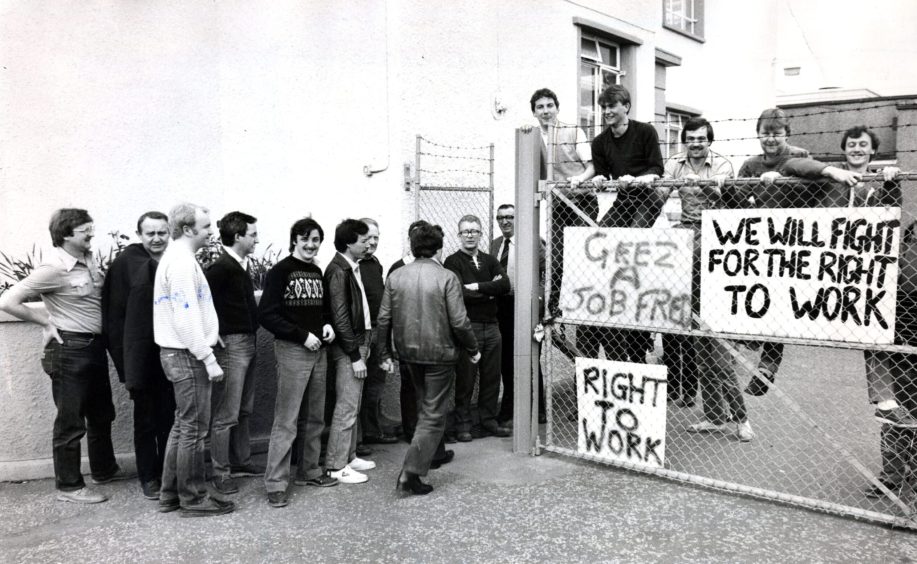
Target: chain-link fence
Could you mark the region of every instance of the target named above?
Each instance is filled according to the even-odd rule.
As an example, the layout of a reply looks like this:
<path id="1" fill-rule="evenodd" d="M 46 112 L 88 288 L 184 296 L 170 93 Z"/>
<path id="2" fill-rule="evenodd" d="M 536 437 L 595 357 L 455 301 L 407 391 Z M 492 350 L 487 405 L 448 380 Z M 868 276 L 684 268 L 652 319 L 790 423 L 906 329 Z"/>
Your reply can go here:
<path id="1" fill-rule="evenodd" d="M 832 181 L 737 179 L 724 181 L 657 180 L 650 184 L 608 182 L 597 190 L 548 181 L 543 192 L 547 205 L 546 297 L 549 317 L 543 348 L 548 418 L 544 449 L 702 485 L 915 529 L 917 449 L 917 244 L 914 219 L 901 216 L 902 193 L 913 190 L 917 174 L 898 174 L 894 181 L 867 174 L 854 186 Z M 671 190 L 685 200 L 706 192 L 707 207 L 673 225 L 662 211 Z"/>
<path id="2" fill-rule="evenodd" d="M 474 215 L 482 221 L 482 250 L 488 251 L 487 245 L 493 236 L 494 145 L 471 146 L 451 145 L 435 142 L 418 135 L 416 139 L 415 174 L 412 184 L 412 195 L 414 207 L 413 220 L 423 219 L 433 224 L 439 224 L 444 230 L 444 256 L 460 248 L 458 222 L 464 215 Z"/>

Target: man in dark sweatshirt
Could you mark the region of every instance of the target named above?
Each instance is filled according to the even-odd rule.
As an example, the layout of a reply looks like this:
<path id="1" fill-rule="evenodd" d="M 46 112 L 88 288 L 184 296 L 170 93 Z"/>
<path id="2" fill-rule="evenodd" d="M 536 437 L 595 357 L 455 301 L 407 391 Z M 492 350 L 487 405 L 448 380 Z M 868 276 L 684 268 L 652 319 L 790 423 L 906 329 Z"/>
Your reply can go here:
<path id="1" fill-rule="evenodd" d="M 251 462 L 249 419 L 253 409 L 257 318 L 257 305 L 248 266 L 249 258 L 258 242 L 256 218 L 238 211 L 227 213 L 217 224 L 224 251 L 205 273 L 219 321 L 219 333 L 223 344 L 215 349 L 216 359 L 225 372 L 224 381 L 214 386 L 215 405 L 211 429 L 211 454 L 213 469 L 212 485 L 219 493 L 228 494 L 239 492 L 233 476 L 251 476 L 261 474 L 264 470 Z"/>
<path id="2" fill-rule="evenodd" d="M 460 354 L 457 369 L 455 398 L 454 425 L 455 438 L 462 442 L 491 435 L 502 437 L 511 436 L 511 430 L 498 424 L 501 349 L 502 343 L 497 316 L 497 296 L 508 294 L 511 289 L 510 281 L 497 259 L 479 249 L 482 232 L 482 221 L 474 215 L 465 215 L 460 220 L 458 226 L 462 247 L 444 260 L 444 266 L 456 273 L 462 283 L 465 307 L 480 349 L 481 357 L 478 367 L 479 373 L 479 392 L 476 413 L 472 412 L 471 403 L 475 380 L 475 365 L 467 353 Z"/>
<path id="3" fill-rule="evenodd" d="M 287 505 L 293 440 L 299 435 L 299 463 L 294 483 L 298 485 L 325 487 L 337 485 L 338 480 L 327 476 L 319 465 L 324 416 L 327 363 L 326 345 L 333 341 L 335 336 L 330 324 L 329 302 L 325 296 L 321 269 L 314 262 L 324 237 L 322 227 L 312 218 L 303 218 L 292 225 L 290 232 L 290 255 L 272 267 L 267 274 L 259 310 L 259 319 L 263 327 L 275 336 L 274 347 L 277 366 L 277 389 L 273 421 L 264 480 L 269 504 L 275 508 Z"/>
<path id="4" fill-rule="evenodd" d="M 136 233 L 142 242 L 128 245 L 110 265 L 102 291 L 102 329 L 105 343 L 117 371 L 119 380 L 124 383 L 133 402 L 134 445 L 138 475 L 144 497 L 151 500 L 158 500 L 166 445 L 173 422 L 175 407 L 173 390 L 163 371 L 153 333 L 153 284 L 158 263 L 168 244 L 170 235 L 167 215 L 157 211 L 151 211 L 139 216 Z"/>

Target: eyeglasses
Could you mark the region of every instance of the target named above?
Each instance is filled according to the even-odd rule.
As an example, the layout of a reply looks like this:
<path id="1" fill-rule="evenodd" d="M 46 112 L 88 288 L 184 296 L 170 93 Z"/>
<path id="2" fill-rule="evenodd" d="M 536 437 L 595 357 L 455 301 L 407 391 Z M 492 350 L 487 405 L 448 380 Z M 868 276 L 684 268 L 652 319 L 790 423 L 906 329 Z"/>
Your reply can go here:
<path id="1" fill-rule="evenodd" d="M 88 227 L 76 229 L 72 229 L 73 233 L 83 233 L 91 235 L 94 235 L 94 226 L 90 226 Z"/>
<path id="2" fill-rule="evenodd" d="M 479 230 L 462 230 L 464 231 L 460 231 L 460 234 L 467 237 L 480 235 L 483 232 Z"/>
<path id="3" fill-rule="evenodd" d="M 507 220 L 512 220 L 514 219 L 514 215 L 497 215 L 496 218 L 498 221 Z"/>

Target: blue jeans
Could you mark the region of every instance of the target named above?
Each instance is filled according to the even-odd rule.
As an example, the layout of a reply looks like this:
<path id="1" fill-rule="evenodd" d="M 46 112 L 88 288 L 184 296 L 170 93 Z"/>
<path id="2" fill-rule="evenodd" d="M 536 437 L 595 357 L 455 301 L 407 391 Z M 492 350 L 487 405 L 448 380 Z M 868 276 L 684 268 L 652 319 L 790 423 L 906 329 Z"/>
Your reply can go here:
<path id="1" fill-rule="evenodd" d="M 324 409 L 326 385 L 327 357 L 324 347 L 318 351 L 309 351 L 303 345 L 277 339 L 274 344 L 277 367 L 277 392 L 264 481 L 267 493 L 287 490 L 289 483 L 291 458 L 293 441 L 299 436 L 299 463 L 296 478 L 305 480 L 318 477 L 323 473 L 319 463 L 322 433 L 324 428 Z"/>
<path id="2" fill-rule="evenodd" d="M 52 447 L 56 486 L 60 491 L 73 491 L 81 489 L 85 485 L 81 472 L 81 438 L 87 436 L 89 461 L 92 475 L 97 478 L 108 477 L 118 470 L 111 440 L 111 424 L 115 417 L 115 411 L 113 407 L 106 352 L 101 337 L 88 334 L 59 331 L 63 344 L 53 339 L 44 349 L 41 361 L 44 371 L 51 377 L 52 395 L 57 411 L 53 428 Z"/>
<path id="3" fill-rule="evenodd" d="M 350 358 L 339 346 L 331 345 L 331 354 L 335 367 L 335 378 L 336 400 L 328 441 L 326 456 L 326 467 L 333 470 L 339 470 L 348 464 L 355 456 L 357 437 L 356 427 L 362 393 L 363 379 L 356 378 Z M 361 357 L 365 362 L 368 357 L 368 348 L 371 333 L 367 333 L 364 342 L 359 348 Z"/>
<path id="4" fill-rule="evenodd" d="M 496 427 L 499 408 L 498 399 L 501 380 L 501 356 L 502 340 L 497 323 L 472 322 L 471 324 L 480 349 L 481 357 L 477 365 L 471 363 L 470 358 L 466 352 L 461 351 L 456 369 L 454 424 L 456 432 L 468 432 L 477 418 L 480 425 L 491 430 Z M 476 419 L 471 406 L 474 389 L 475 378 L 479 373 L 479 388 L 477 408 L 478 415 Z M 418 391 L 418 399 L 422 398 Z"/>
<path id="5" fill-rule="evenodd" d="M 214 409 L 211 427 L 211 454 L 214 476 L 228 476 L 232 466 L 238 466 L 250 463 L 251 458 L 249 420 L 254 404 L 254 382 L 256 343 L 256 334 L 231 334 L 223 336 L 225 348 L 215 347 L 214 352 L 217 360 L 224 372 L 224 380 L 212 386 L 217 399 Z"/>
<path id="6" fill-rule="evenodd" d="M 165 374 L 173 386 L 176 406 L 175 419 L 167 442 L 162 481 L 160 500 L 172 500 L 178 497 L 182 506 L 198 504 L 207 496 L 205 477 L 205 440 L 208 434 L 211 409 L 211 386 L 205 366 L 186 349 L 163 348 L 160 352 L 160 357 Z"/>
<path id="7" fill-rule="evenodd" d="M 405 456 L 403 467 L 404 471 L 423 476 L 427 474 L 434 455 L 440 447 L 446 424 L 446 419 L 455 382 L 455 365 L 439 365 L 405 364 L 417 394 L 417 411 L 419 415 L 413 438 Z"/>

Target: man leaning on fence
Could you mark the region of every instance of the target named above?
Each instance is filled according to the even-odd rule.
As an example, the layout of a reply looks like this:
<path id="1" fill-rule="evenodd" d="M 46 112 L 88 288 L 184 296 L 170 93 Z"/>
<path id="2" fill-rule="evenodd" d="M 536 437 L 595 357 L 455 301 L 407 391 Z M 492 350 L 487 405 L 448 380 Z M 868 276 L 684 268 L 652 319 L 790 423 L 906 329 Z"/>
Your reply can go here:
<path id="1" fill-rule="evenodd" d="M 455 366 L 461 351 L 472 365 L 482 357 L 463 302 L 461 283 L 456 275 L 443 267 L 438 261 L 443 246 L 443 233 L 440 227 L 424 224 L 411 231 L 411 247 L 414 261 L 391 273 L 387 281 L 378 319 L 379 338 L 376 343 L 378 354 L 386 371 L 392 371 L 392 339 L 402 365 L 410 376 L 417 394 L 419 419 L 396 486 L 400 492 L 417 495 L 429 494 L 433 487 L 420 481 L 430 468 L 450 461 L 454 453 L 444 450 L 443 439 L 446 417 L 455 380 Z"/>
<path id="2" fill-rule="evenodd" d="M 688 427 L 691 432 L 725 431 L 729 422 L 736 422 L 736 436 L 743 441 L 751 441 L 754 436 L 748 417 L 744 399 L 732 366 L 731 357 L 726 347 L 715 338 L 664 334 L 663 339 L 664 361 L 669 370 L 670 392 L 675 394 L 675 404 L 685 407 L 692 406 L 699 382 L 705 420 Z M 734 170 L 730 161 L 710 148 L 714 138 L 713 126 L 703 117 L 693 117 L 686 122 L 681 133 L 681 140 L 687 150 L 671 157 L 665 164 L 664 175 L 665 179 L 678 179 L 686 181 L 678 188 L 682 210 L 679 228 L 692 229 L 694 236 L 694 254 L 692 270 L 692 315 L 699 315 L 700 303 L 701 214 L 703 210 L 721 208 L 721 189 L 725 180 L 734 177 Z M 660 188 L 663 199 L 667 199 L 671 188 Z M 699 185 L 698 181 L 716 181 Z"/>
<path id="3" fill-rule="evenodd" d="M 263 473 L 263 468 L 252 463 L 249 427 L 249 421 L 254 405 L 255 377 L 255 356 L 257 344 L 258 316 L 253 284 L 249 269 L 249 258 L 258 242 L 257 218 L 242 212 L 234 211 L 225 215 L 218 223 L 223 252 L 209 267 L 205 273 L 219 321 L 219 331 L 222 345 L 214 350 L 218 362 L 225 372 L 223 380 L 214 387 L 215 403 L 211 428 L 211 454 L 213 470 L 212 487 L 221 494 L 232 494 L 240 491 L 233 476 L 253 476 Z"/>
<path id="4" fill-rule="evenodd" d="M 86 486 L 81 471 L 81 439 L 86 434 L 92 483 L 101 484 L 128 477 L 116 463 L 111 438 L 111 424 L 115 417 L 105 349 L 102 337 L 101 294 L 103 278 L 90 250 L 95 226 L 87 210 L 67 208 L 53 212 L 49 227 L 54 250 L 45 255 L 37 268 L 0 297 L 0 309 L 21 320 L 36 323 L 42 327 L 42 367 L 51 379 L 52 396 L 57 410 L 54 422 L 52 444 L 57 500 L 81 503 L 97 503 L 106 501 L 108 497 Z M 26 306 L 25 301 L 40 296 L 46 310 Z"/>
<path id="5" fill-rule="evenodd" d="M 176 406 L 176 416 L 167 444 L 159 506 L 161 513 L 181 509 L 182 517 L 199 517 L 225 514 L 234 510 L 235 504 L 208 495 L 205 478 L 205 441 L 210 423 L 211 405 L 211 382 L 220 381 L 224 374 L 213 353 L 219 339 L 219 324 L 207 280 L 194 254 L 206 244 L 212 232 L 208 209 L 185 202 L 176 206 L 169 213 L 172 241 L 162 258 L 156 272 L 154 288 L 154 333 L 164 371 L 173 386 Z"/>
<path id="6" fill-rule="evenodd" d="M 168 437 L 174 421 L 175 403 L 173 390 L 163 371 L 159 356 L 160 350 L 154 340 L 153 315 L 153 287 L 158 263 L 166 249 L 170 238 L 168 217 L 161 212 L 151 211 L 142 214 L 137 223 L 137 233 L 141 242 L 126 246 L 112 262 L 107 273 L 102 296 L 103 332 L 112 361 L 133 402 L 133 436 L 137 470 L 142 492 L 147 499 L 159 500 L 163 465 Z"/>

